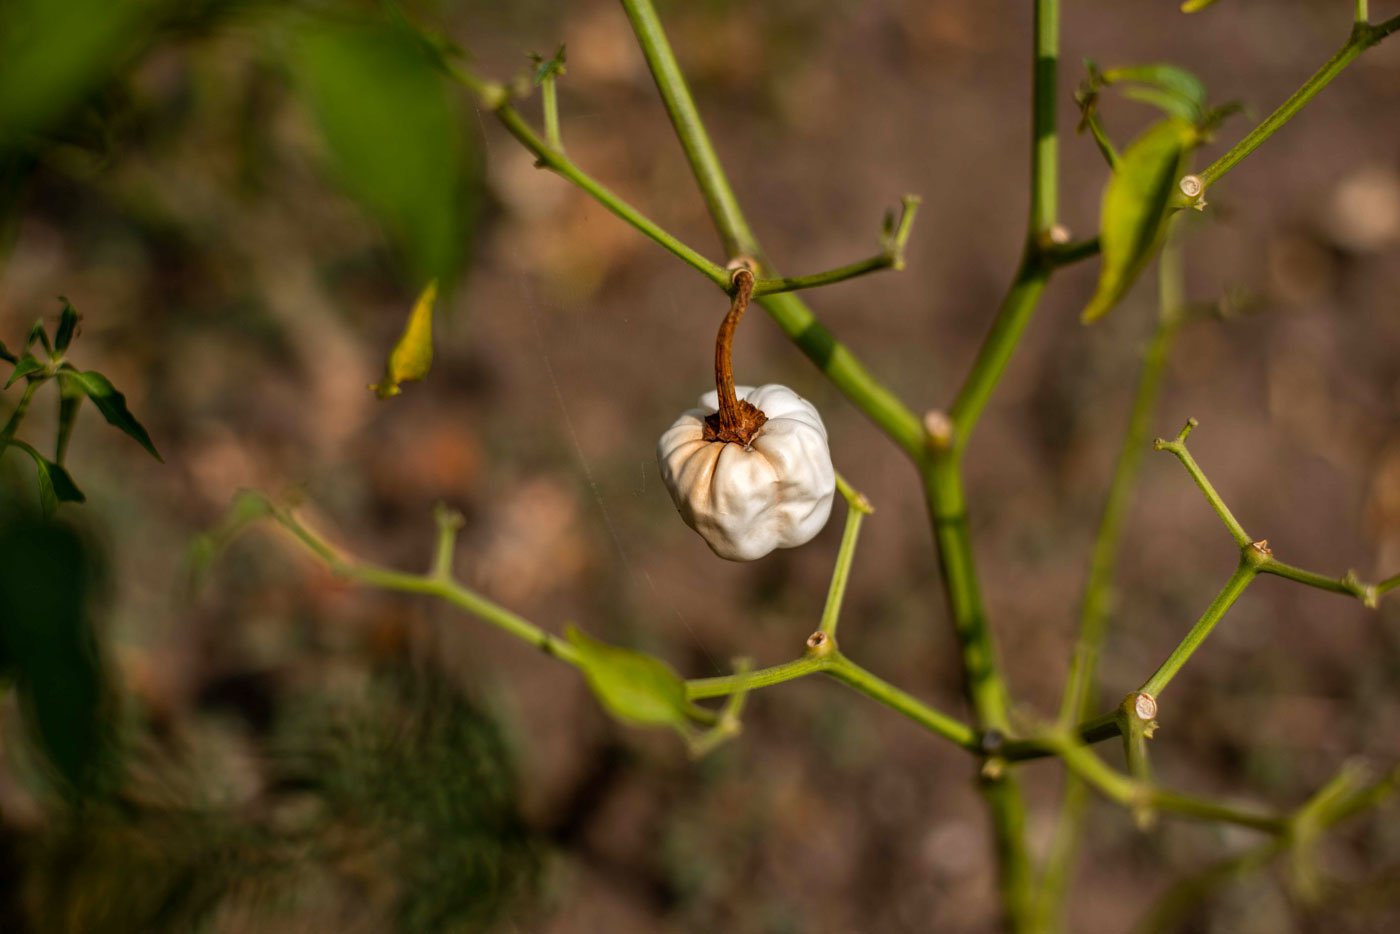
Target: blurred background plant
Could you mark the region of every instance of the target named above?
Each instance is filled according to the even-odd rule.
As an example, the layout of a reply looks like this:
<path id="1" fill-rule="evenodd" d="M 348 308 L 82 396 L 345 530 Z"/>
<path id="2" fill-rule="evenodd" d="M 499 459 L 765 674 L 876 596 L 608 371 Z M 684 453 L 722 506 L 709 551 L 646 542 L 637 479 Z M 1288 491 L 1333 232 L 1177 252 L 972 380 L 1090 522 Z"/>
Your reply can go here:
<path id="1" fill-rule="evenodd" d="M 840 532 L 753 566 L 722 566 L 676 521 L 651 462 L 655 434 L 707 383 L 716 295 L 576 190 L 548 176 L 441 77 L 436 46 L 378 5 L 11 0 L 0 13 L 0 335 L 14 339 L 61 293 L 85 314 L 81 359 L 120 386 L 167 458 L 163 467 L 112 432 L 77 431 L 66 459 L 90 503 L 51 522 L 30 514 L 35 476 L 14 451 L 2 459 L 6 594 L 62 593 L 42 633 L 4 613 L 6 660 L 21 702 L 8 710 L 3 742 L 4 930 L 448 929 L 504 923 L 540 930 L 985 930 L 997 922 L 994 867 L 965 762 L 886 713 L 809 683 L 749 699 L 744 737 L 695 766 L 674 744 L 609 725 L 576 677 L 436 606 L 347 588 L 277 538 L 234 543 L 196 600 L 179 587 L 189 541 L 222 514 L 235 488 L 304 486 L 339 539 L 393 567 L 425 563 L 424 518 L 439 499 L 466 513 L 458 564 L 473 586 L 534 620 L 579 620 L 598 635 L 658 652 L 689 673 L 723 674 L 732 655 L 782 660 L 812 628 Z M 925 197 L 903 274 L 830 287 L 812 301 L 889 385 L 908 398 L 945 399 L 984 330 L 1022 244 L 1028 16 L 1021 3 L 774 2 L 667 5 L 666 22 L 742 198 L 780 265 L 824 269 L 870 251 L 880 207 L 908 189 Z M 1400 561 L 1400 325 L 1392 311 L 1400 280 L 1400 63 L 1393 43 L 1377 48 L 1210 200 L 1217 219 L 1193 240 L 1192 295 L 1249 290 L 1253 312 L 1183 332 L 1153 432 L 1169 436 L 1188 413 L 1208 420 L 1193 447 L 1237 512 L 1308 566 L 1389 574 Z M 1071 327 L 1094 284 L 1072 269 L 1030 330 L 967 464 L 989 615 L 1001 629 L 1008 679 L 1035 710 L 1055 708 L 1087 553 L 1152 304 L 1142 289 L 1098 329 Z M 1377 615 L 1326 594 L 1258 584 L 1180 682 L 1156 768 L 1171 785 L 1301 802 L 1355 752 L 1386 761 L 1400 744 L 1400 651 L 1394 601 Z M 464 44 L 481 74 L 527 74 L 527 54 L 569 45 L 560 130 L 572 157 L 690 243 L 707 243 L 708 226 L 622 13 L 611 3 L 465 2 L 416 4 L 409 12 Z M 836 462 L 877 503 L 850 586 L 844 641 L 873 668 L 953 711 L 961 704 L 956 646 L 928 563 L 926 522 L 902 458 L 772 330 L 752 322 L 735 367 L 796 386 L 828 417 Z M 1337 3 L 1230 0 L 1189 21 L 1169 5 L 1082 3 L 1065 10 L 1063 61 L 1178 61 L 1262 114 L 1337 47 Z M 1107 696 L 1122 695 L 1173 646 L 1231 558 L 1214 520 L 1166 457 L 1147 464 L 1120 570 L 1121 614 L 1104 663 Z M 1324 843 L 1323 864 L 1345 878 L 1308 903 L 1267 873 L 1192 906 L 1183 924 L 1206 930 L 1383 930 L 1396 923 L 1400 836 L 1381 818 Z M 1247 848 L 1237 831 L 1167 824 L 1144 838 L 1124 811 L 1106 807 L 1093 820 L 1070 929 L 1123 930 L 1170 879 Z M 427 279 L 442 284 L 433 379 L 384 407 L 366 390 Z M 1071 229 L 1095 230 L 1105 169 L 1090 139 L 1066 140 L 1062 213 Z M 1028 765 L 1032 842 L 1045 843 L 1056 780 Z M 25 693 L 15 646 L 63 677 L 52 701 Z M 29 412 L 24 437 L 59 438 L 60 409 Z"/>

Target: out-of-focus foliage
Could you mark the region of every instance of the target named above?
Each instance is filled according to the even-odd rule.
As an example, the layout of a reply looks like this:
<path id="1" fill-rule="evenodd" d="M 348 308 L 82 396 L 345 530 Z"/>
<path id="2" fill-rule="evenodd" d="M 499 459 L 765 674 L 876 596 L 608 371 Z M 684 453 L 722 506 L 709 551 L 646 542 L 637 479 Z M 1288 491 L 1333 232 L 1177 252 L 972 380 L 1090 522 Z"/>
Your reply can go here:
<path id="1" fill-rule="evenodd" d="M 465 122 L 459 96 L 447 82 L 435 52 L 422 37 L 396 19 L 365 21 L 308 20 L 300 26 L 293 44 L 293 65 L 297 82 L 320 127 L 332 164 L 346 188 L 366 205 L 400 243 L 417 281 L 433 279 L 449 284 L 464 255 L 474 204 L 477 164 L 463 132 Z"/>
<path id="2" fill-rule="evenodd" d="M 71 526 L 22 513 L 0 516 L 0 651 L 5 675 L 14 681 L 30 738 L 41 753 L 54 787 L 68 795 L 81 796 L 96 792 L 116 778 L 117 759 L 112 734 L 112 711 L 107 676 L 93 632 L 91 614 L 103 574 L 101 555 Z"/>
<path id="3" fill-rule="evenodd" d="M 335 918 L 354 929 L 417 932 L 488 930 L 508 912 L 517 915 L 538 884 L 543 850 L 519 817 L 511 756 L 494 722 L 437 671 L 395 662 L 360 691 L 324 690 L 287 699 L 257 793 L 218 792 L 209 762 L 193 749 L 148 744 L 132 756 L 132 778 L 117 794 L 54 814 L 54 828 L 31 840 L 23 887 L 28 924 L 36 931 L 88 934 L 193 930 L 221 919 L 236 919 L 249 930 L 279 923 L 319 925 Z"/>

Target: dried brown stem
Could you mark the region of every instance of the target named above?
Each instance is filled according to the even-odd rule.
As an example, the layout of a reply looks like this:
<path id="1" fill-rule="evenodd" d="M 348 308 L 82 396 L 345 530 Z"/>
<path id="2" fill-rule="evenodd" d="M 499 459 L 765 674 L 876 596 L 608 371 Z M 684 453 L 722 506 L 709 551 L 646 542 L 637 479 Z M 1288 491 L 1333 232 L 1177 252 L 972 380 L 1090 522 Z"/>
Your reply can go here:
<path id="1" fill-rule="evenodd" d="M 730 308 L 721 325 L 716 341 L 715 374 L 719 411 L 707 417 L 704 436 L 707 440 L 738 443 L 747 446 L 766 420 L 764 413 L 747 401 L 738 401 L 735 389 L 732 364 L 732 348 L 734 333 L 751 299 L 755 283 L 753 271 L 743 266 L 733 273 L 734 292 Z"/>

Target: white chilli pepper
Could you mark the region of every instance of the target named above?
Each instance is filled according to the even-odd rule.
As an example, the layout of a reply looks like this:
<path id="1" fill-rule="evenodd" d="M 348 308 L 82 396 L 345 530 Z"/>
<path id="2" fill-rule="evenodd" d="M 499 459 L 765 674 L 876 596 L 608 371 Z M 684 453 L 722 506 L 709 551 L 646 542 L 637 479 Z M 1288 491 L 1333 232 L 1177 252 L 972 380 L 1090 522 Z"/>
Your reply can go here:
<path id="1" fill-rule="evenodd" d="M 835 473 L 830 456 L 826 429 L 814 405 L 780 384 L 735 388 L 731 354 L 734 331 L 751 298 L 755 278 L 750 270 L 742 267 L 734 275 L 734 299 L 718 334 L 716 349 L 716 390 L 702 395 L 699 408 L 686 411 L 662 436 L 656 448 L 661 475 L 682 518 L 722 558 L 738 561 L 757 560 L 777 548 L 797 547 L 811 540 L 827 524 L 835 491 Z"/>

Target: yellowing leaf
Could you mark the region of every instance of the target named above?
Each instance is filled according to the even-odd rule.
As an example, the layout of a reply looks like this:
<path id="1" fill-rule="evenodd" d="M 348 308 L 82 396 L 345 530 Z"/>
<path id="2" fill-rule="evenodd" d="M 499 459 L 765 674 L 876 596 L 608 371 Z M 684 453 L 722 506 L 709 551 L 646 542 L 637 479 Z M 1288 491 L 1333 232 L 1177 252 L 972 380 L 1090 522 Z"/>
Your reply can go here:
<path id="1" fill-rule="evenodd" d="M 1124 296 L 1160 245 L 1172 207 L 1173 194 L 1184 171 L 1188 152 L 1199 142 L 1199 135 L 1192 123 L 1177 117 L 1170 117 L 1149 128 L 1124 151 L 1105 189 L 1101 208 L 1100 237 L 1102 263 L 1096 292 L 1082 314 L 1082 320 L 1088 324 L 1110 311 Z"/>
<path id="2" fill-rule="evenodd" d="M 431 367 L 433 353 L 432 340 L 432 321 L 437 292 L 437 283 L 435 279 L 426 286 L 413 307 L 404 330 L 391 352 L 386 363 L 385 375 L 382 381 L 369 387 L 383 400 L 399 394 L 401 383 L 421 380 L 425 378 Z"/>
<path id="3" fill-rule="evenodd" d="M 1217 0 L 1186 0 L 1181 5 L 1180 10 L 1185 13 L 1195 13 L 1201 11 L 1214 4 Z"/>

